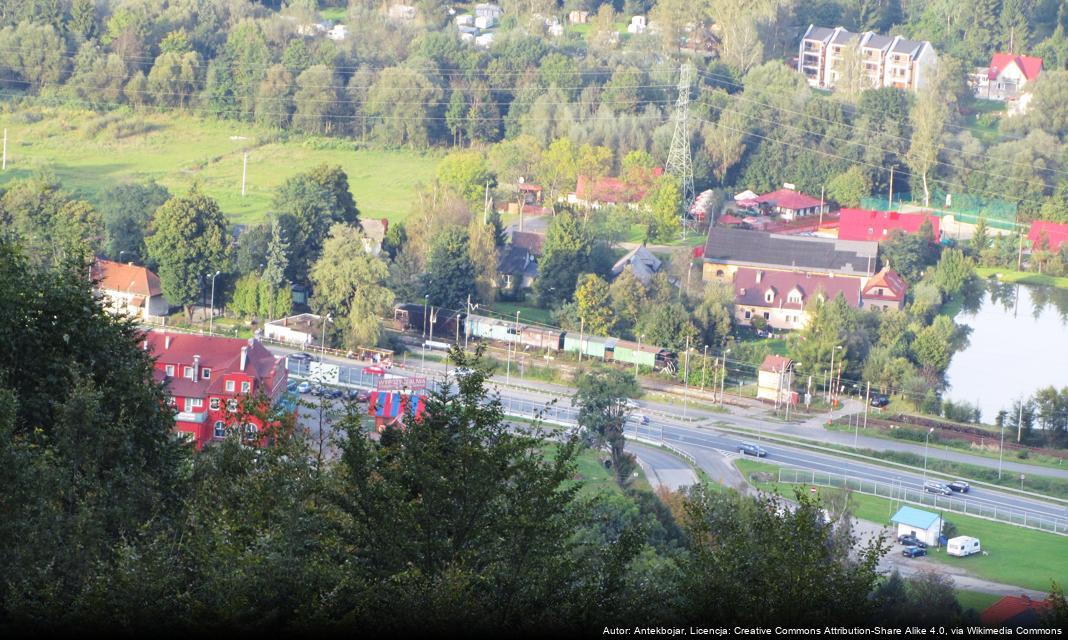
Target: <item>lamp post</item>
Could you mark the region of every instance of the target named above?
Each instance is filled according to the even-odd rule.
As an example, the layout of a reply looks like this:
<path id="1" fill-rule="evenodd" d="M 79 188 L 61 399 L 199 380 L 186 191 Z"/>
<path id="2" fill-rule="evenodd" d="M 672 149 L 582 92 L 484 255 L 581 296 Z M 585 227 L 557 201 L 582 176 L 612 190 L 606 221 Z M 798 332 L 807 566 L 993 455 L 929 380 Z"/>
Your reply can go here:
<path id="1" fill-rule="evenodd" d="M 518 346 L 518 330 L 520 311 L 517 310 L 516 315 L 514 340 L 512 341 L 513 345 L 509 345 L 506 372 L 506 384 L 510 382 L 510 366 L 512 357 L 513 347 L 514 346 L 516 350 Z M 518 357 L 517 350 L 516 352 L 516 357 Z"/>
<path id="2" fill-rule="evenodd" d="M 215 274 L 212 277 L 211 299 L 209 315 L 209 336 L 213 331 L 214 303 L 215 278 L 222 272 L 217 270 Z"/>
<path id="3" fill-rule="evenodd" d="M 684 373 L 684 409 L 683 418 L 686 419 L 688 412 L 688 367 L 690 347 L 689 345 L 691 337 L 687 336 Z"/>
<path id="4" fill-rule="evenodd" d="M 722 362 L 720 389 L 719 403 L 722 407 L 724 400 L 725 388 L 726 366 L 727 355 L 732 351 L 730 349 L 726 349 L 723 353 Z"/>
<path id="5" fill-rule="evenodd" d="M 326 335 L 326 323 L 328 322 L 332 323 L 332 314 L 328 313 L 323 317 L 321 337 L 321 357 L 320 362 L 322 362 L 325 357 Z"/>
<path id="6" fill-rule="evenodd" d="M 429 293 L 424 296 L 424 306 L 423 327 L 422 336 L 425 343 L 426 337 L 426 330 L 428 317 L 427 314 L 427 310 L 429 297 Z"/>
<path id="7" fill-rule="evenodd" d="M 707 355 L 708 345 L 704 345 L 703 349 L 702 372 L 702 384 L 701 389 L 703 394 L 705 389 L 707 368 Z"/>
<path id="8" fill-rule="evenodd" d="M 826 401 L 830 404 L 832 395 L 832 388 L 834 384 L 834 360 L 836 351 L 843 348 L 839 345 L 836 345 L 832 350 L 828 381 Z"/>
<path id="9" fill-rule="evenodd" d="M 639 372 L 639 366 L 638 361 L 641 350 L 642 341 L 645 335 L 640 333 L 638 341 L 638 354 L 635 353 L 634 374 L 637 379 Z"/>
<path id="10" fill-rule="evenodd" d="M 1001 443 L 999 449 L 999 458 L 998 477 L 1000 481 L 1002 475 L 1002 471 L 1003 453 L 1004 443 L 1005 421 L 1003 418 L 1001 426 Z"/>
<path id="11" fill-rule="evenodd" d="M 924 466 L 924 482 L 926 482 L 927 462 L 927 453 L 928 449 L 929 437 L 934 430 L 933 426 L 926 432 L 925 437 L 925 443 Z"/>

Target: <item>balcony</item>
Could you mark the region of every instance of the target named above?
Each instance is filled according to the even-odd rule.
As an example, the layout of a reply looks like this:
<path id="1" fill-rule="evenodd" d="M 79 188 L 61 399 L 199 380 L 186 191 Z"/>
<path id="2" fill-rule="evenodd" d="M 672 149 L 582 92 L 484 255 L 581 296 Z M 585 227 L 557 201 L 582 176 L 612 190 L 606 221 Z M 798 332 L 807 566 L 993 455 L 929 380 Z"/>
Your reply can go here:
<path id="1" fill-rule="evenodd" d="M 176 413 L 175 420 L 181 422 L 189 422 L 201 424 L 205 422 L 208 416 L 207 412 L 183 412 Z"/>

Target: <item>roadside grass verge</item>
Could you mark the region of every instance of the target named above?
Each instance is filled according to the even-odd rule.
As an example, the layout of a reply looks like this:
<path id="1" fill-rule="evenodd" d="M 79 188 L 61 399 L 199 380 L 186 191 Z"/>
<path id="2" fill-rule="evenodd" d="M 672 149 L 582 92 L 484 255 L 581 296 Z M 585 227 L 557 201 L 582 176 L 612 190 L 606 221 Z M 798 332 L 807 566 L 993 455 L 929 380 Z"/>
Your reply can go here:
<path id="1" fill-rule="evenodd" d="M 928 557 L 931 561 L 963 568 L 978 578 L 1048 592 L 1051 579 L 1063 584 L 1068 581 L 1068 537 L 958 514 L 949 514 L 945 519 L 956 526 L 958 534 L 978 537 L 986 554 L 964 558 L 949 557 L 942 549 L 931 549 Z M 889 525 L 892 515 L 903 503 L 885 498 L 849 492 L 849 505 L 854 517 L 883 525 Z M 734 462 L 750 484 L 759 489 L 777 493 L 789 499 L 799 487 L 804 492 L 807 485 L 780 484 L 773 480 L 762 479 L 754 480 L 750 474 L 762 472 L 776 477 L 778 466 L 770 464 L 741 459 Z M 822 497 L 840 493 L 840 489 L 818 487 L 815 494 Z M 901 550 L 895 546 L 889 553 L 897 553 Z"/>
<path id="2" fill-rule="evenodd" d="M 1000 599 L 1000 595 L 961 589 L 956 590 L 957 599 L 963 610 L 973 609 L 976 613 L 980 613 Z"/>

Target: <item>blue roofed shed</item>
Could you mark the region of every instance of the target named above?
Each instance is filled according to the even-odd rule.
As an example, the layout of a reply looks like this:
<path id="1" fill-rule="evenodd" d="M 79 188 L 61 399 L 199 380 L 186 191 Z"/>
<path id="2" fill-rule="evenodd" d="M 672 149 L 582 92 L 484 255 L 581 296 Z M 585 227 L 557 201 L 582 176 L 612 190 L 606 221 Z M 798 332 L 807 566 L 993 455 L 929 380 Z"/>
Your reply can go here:
<path id="1" fill-rule="evenodd" d="M 897 525 L 897 536 L 911 534 L 928 545 L 936 545 L 942 528 L 942 518 L 940 514 L 926 511 L 909 506 L 903 506 L 891 517 L 891 522 Z"/>

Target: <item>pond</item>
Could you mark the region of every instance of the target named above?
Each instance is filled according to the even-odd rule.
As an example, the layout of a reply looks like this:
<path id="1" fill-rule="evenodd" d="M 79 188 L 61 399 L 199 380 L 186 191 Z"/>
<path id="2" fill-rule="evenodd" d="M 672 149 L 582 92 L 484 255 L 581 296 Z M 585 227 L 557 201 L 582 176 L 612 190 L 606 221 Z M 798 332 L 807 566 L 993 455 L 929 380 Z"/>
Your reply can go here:
<path id="1" fill-rule="evenodd" d="M 972 328 L 968 346 L 954 357 L 947 372 L 950 387 L 945 396 L 956 401 L 966 401 L 982 408 L 982 422 L 993 423 L 999 410 L 1010 408 L 1014 400 L 1029 396 L 1040 388 L 1052 385 L 1058 388 L 1068 386 L 1068 290 L 1028 285 L 1004 284 L 990 280 L 977 303 L 966 306 L 955 318 L 956 322 Z"/>

